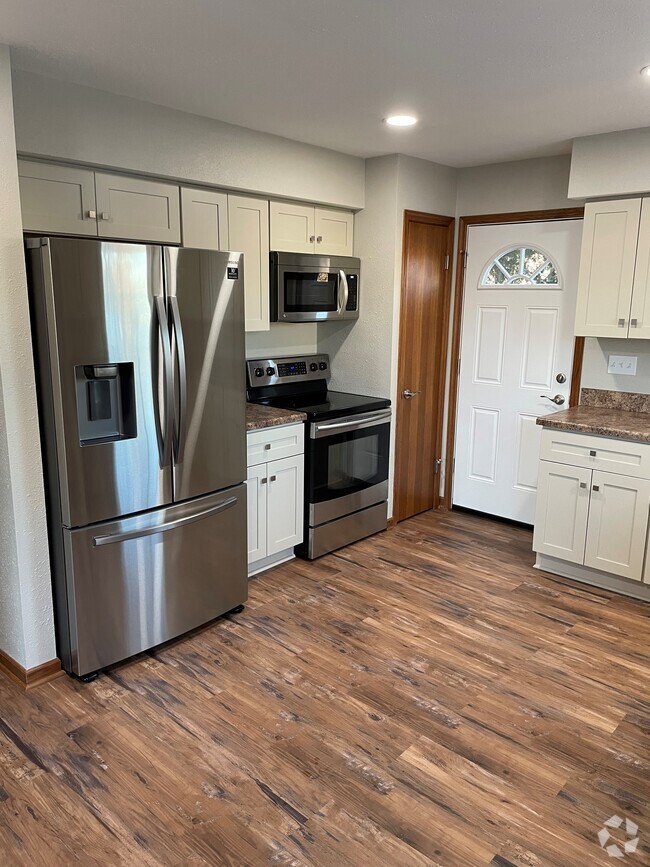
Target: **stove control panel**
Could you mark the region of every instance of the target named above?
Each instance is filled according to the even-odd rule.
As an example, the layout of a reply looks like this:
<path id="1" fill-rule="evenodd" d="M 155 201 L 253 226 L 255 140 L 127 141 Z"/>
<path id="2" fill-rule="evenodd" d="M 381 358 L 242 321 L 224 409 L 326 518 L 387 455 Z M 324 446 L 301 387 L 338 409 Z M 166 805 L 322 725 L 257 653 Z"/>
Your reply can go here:
<path id="1" fill-rule="evenodd" d="M 283 357 L 272 359 L 257 359 L 247 361 L 247 384 L 249 388 L 286 384 L 294 382 L 329 379 L 330 373 L 329 356 L 325 354 L 290 357 Z"/>

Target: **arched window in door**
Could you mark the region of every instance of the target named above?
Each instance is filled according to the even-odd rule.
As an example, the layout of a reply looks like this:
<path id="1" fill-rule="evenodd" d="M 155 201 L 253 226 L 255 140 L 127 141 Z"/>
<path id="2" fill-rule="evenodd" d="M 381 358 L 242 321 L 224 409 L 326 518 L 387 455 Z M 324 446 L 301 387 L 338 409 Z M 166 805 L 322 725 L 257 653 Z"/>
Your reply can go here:
<path id="1" fill-rule="evenodd" d="M 536 288 L 546 287 L 556 289 L 562 288 L 558 268 L 549 255 L 538 248 L 523 244 L 505 250 L 497 254 L 487 265 L 483 272 L 479 287 L 484 289 L 513 287 Z"/>

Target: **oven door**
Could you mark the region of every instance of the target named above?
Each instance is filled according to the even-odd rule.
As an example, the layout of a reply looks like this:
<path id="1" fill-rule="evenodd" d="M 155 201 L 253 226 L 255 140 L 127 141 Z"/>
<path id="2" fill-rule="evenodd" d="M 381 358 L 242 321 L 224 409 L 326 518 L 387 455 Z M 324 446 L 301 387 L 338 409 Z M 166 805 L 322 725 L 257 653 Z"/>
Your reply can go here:
<path id="1" fill-rule="evenodd" d="M 319 270 L 312 265 L 305 267 L 290 265 L 279 265 L 277 269 L 278 321 L 296 322 L 319 321 L 344 318 L 348 295 L 347 276 L 343 270 L 329 269 Z"/>
<path id="2" fill-rule="evenodd" d="M 307 465 L 307 494 L 309 506 L 309 524 L 313 527 L 386 500 L 388 492 L 389 445 L 391 409 L 385 409 L 377 412 L 359 414 L 340 419 L 311 424 Z"/>

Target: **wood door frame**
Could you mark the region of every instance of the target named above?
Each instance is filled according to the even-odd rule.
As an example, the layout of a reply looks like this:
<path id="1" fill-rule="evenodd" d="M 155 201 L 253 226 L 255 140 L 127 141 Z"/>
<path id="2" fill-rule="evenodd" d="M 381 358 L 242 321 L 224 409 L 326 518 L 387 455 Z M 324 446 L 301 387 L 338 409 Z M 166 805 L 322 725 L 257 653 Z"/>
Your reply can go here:
<path id="1" fill-rule="evenodd" d="M 444 493 L 443 504 L 449 511 L 452 507 L 453 466 L 455 446 L 458 397 L 460 349 L 465 281 L 465 265 L 468 228 L 473 226 L 490 225 L 502 225 L 513 223 L 584 219 L 584 207 L 558 209 L 465 216 L 459 217 L 459 231 L 456 258 L 456 273 L 454 297 L 454 314 L 452 330 L 452 340 L 450 353 L 451 367 L 450 371 Z M 569 402 L 569 406 L 577 405 L 579 397 L 585 337 L 575 337 Z"/>
<path id="2" fill-rule="evenodd" d="M 402 314 L 407 298 L 407 288 L 408 265 L 407 246 L 410 224 L 417 222 L 447 228 L 446 254 L 449 258 L 442 290 L 442 314 L 440 330 L 440 347 L 438 361 L 438 373 L 435 392 L 436 398 L 432 411 L 435 419 L 435 453 L 442 458 L 445 396 L 445 386 L 447 373 L 449 324 L 451 311 L 452 263 L 455 228 L 455 217 L 404 209 L 403 219 L 401 277 L 399 319 L 399 329 L 396 382 L 399 390 L 400 371 L 402 355 L 408 344 L 409 335 L 404 334 L 405 318 Z M 399 472 L 400 468 L 398 457 L 398 440 L 397 407 L 394 419 L 396 419 L 393 498 L 393 509 L 397 501 L 395 493 L 398 489 Z M 440 485 L 434 485 L 434 496 L 433 509 L 439 508 L 441 502 Z M 395 515 L 395 522 L 402 519 Z M 430 470 L 435 475 L 435 466 Z"/>

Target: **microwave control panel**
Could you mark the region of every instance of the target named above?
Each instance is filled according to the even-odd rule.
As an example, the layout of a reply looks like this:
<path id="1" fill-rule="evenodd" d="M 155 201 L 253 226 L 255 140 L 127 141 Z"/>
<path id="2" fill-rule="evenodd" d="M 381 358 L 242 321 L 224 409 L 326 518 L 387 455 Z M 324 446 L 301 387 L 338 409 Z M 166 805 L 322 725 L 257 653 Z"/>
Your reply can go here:
<path id="1" fill-rule="evenodd" d="M 358 286 L 359 274 L 347 274 L 346 276 L 348 287 L 348 299 L 346 305 L 346 311 L 354 311 L 358 310 Z"/>

